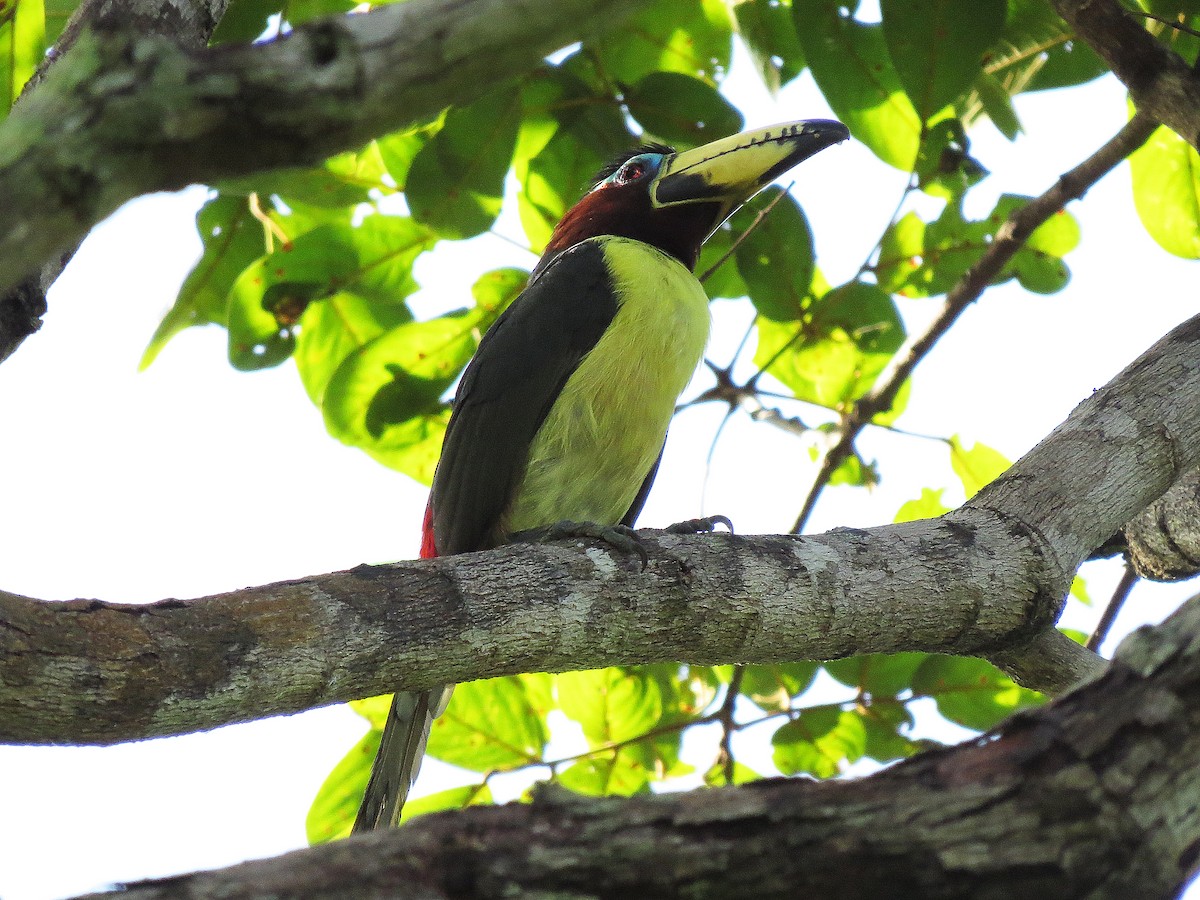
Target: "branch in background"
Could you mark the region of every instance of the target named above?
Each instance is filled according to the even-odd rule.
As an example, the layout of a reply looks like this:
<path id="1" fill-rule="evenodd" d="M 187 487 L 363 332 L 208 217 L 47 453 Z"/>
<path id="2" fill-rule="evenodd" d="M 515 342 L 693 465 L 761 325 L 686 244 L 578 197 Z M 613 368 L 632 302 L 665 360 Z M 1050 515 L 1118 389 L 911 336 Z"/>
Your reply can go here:
<path id="1" fill-rule="evenodd" d="M 181 47 L 198 48 L 205 46 L 225 10 L 226 0 L 182 4 L 176 0 L 84 0 L 72 15 L 59 39 L 22 91 L 18 104 L 36 88 L 52 65 L 62 58 L 88 23 L 99 20 L 114 21 L 137 33 L 162 36 L 176 41 Z M 46 261 L 0 297 L 0 363 L 7 359 L 25 339 L 41 327 L 41 318 L 47 311 L 46 293 L 62 272 L 77 248 L 77 242 Z"/>
<path id="2" fill-rule="evenodd" d="M 1087 649 L 1098 652 L 1139 577 L 1133 567 L 1127 564 L 1119 582 L 1108 602 L 1100 620 L 1085 644 Z"/>
<path id="3" fill-rule="evenodd" d="M 1103 663 L 1052 630 L 1075 570 L 1090 550 L 1165 491 L 1182 469 L 1200 466 L 1200 408 L 1177 397 L 1200 395 L 1200 321 L 1199 316 L 1172 331 L 1117 377 L 1078 406 L 1059 428 L 962 507 L 939 519 L 805 537 L 646 534 L 647 567 L 595 546 L 524 544 L 437 559 L 371 567 L 184 602 L 132 605 L 85 601 L 50 603 L 0 593 L 0 742 L 108 742 L 186 732 L 388 692 L 527 671 L 561 671 L 650 662 L 759 663 L 917 650 L 985 656 L 1040 690 L 1060 691 Z"/>
<path id="4" fill-rule="evenodd" d="M 503 898 L 516 896 L 765 898 L 832 895 L 845 900 L 882 897 L 1174 897 L 1191 874 L 1200 835 L 1200 732 L 1191 725 L 1200 715 L 1200 641 L 1200 599 L 1193 599 L 1164 624 L 1129 637 L 1105 673 L 1048 706 L 1018 714 L 985 736 L 952 748 L 926 752 L 866 779 L 816 782 L 773 778 L 737 788 L 601 799 L 543 788 L 531 804 L 479 807 L 421 817 L 399 829 L 376 832 L 226 869 L 125 885 L 120 896 L 129 900 L 247 900 L 259 897 Z"/>
<path id="5" fill-rule="evenodd" d="M 1085 42 L 1099 54 L 1129 90 L 1136 107 L 1154 121 L 1170 127 L 1195 148 L 1200 149 L 1200 75 L 1175 53 L 1149 33 L 1137 19 L 1116 0 L 1055 0 L 1054 7 Z"/>
<path id="6" fill-rule="evenodd" d="M 0 192 L 5 204 L 0 231 L 0 291 L 7 291 L 56 254 L 78 242 L 92 226 L 124 202 L 140 194 L 282 167 L 314 164 L 339 151 L 356 149 L 372 138 L 431 118 L 447 105 L 468 102 L 496 83 L 531 70 L 551 51 L 617 23 L 642 0 L 477 0 L 471 3 L 413 0 L 360 14 L 312 22 L 273 42 L 189 51 L 163 36 L 138 34 L 106 20 L 81 32 L 74 47 L 0 127 Z"/>
<path id="7" fill-rule="evenodd" d="M 1156 123 L 1140 112 L 1092 156 L 1062 176 L 1054 186 L 1013 213 L 997 232 L 993 241 L 978 262 L 964 274 L 948 293 L 941 311 L 924 333 L 897 352 L 870 392 L 861 397 L 841 419 L 838 442 L 827 452 L 804 504 L 791 530 L 794 534 L 802 531 L 823 490 L 836 470 L 850 455 L 859 435 L 875 416 L 890 410 L 901 388 L 920 362 L 946 333 L 966 308 L 973 303 L 999 274 L 1036 228 L 1071 201 L 1082 197 L 1088 189 L 1145 142 L 1156 127 Z"/>

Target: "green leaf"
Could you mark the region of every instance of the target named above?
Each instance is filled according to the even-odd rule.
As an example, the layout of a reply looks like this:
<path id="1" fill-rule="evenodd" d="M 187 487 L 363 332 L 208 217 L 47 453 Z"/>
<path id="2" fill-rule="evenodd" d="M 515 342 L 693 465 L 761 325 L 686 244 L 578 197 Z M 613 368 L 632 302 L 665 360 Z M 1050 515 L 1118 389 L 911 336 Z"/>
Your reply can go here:
<path id="1" fill-rule="evenodd" d="M 691 0 L 682 4 L 674 0 L 653 0 L 619 28 L 608 30 L 600 41 L 590 46 L 597 61 L 598 74 L 612 82 L 633 84 L 651 72 L 659 70 L 677 72 L 702 78 L 712 83 L 718 82 L 729 68 L 732 44 L 732 21 L 724 0 Z"/>
<path id="2" fill-rule="evenodd" d="M 818 85 L 838 118 L 883 161 L 904 171 L 911 171 L 916 159 L 921 131 L 921 119 L 905 92 L 887 51 L 882 25 L 858 23 L 844 7 L 826 3 L 821 0 L 793 0 L 797 31 L 809 66 Z"/>
<path id="3" fill-rule="evenodd" d="M 543 718 L 534 706 L 524 683 L 515 675 L 457 685 L 446 712 L 434 721 L 426 750 L 430 756 L 472 771 L 509 770 L 541 762 L 548 734 Z"/>
<path id="4" fill-rule="evenodd" d="M 560 674 L 557 679 L 558 704 L 566 715 L 580 724 L 590 745 L 594 747 L 625 741 L 641 736 L 658 723 L 662 713 L 661 691 L 656 681 L 638 670 L 611 667 L 604 669 Z"/>
<path id="5" fill-rule="evenodd" d="M 981 71 L 973 84 L 983 109 L 994 124 L 1010 141 L 1014 141 L 1023 130 L 1012 101 L 1012 97 L 998 78 L 989 72 Z"/>
<path id="6" fill-rule="evenodd" d="M 920 267 L 925 247 L 926 225 L 914 212 L 908 212 L 903 217 L 889 225 L 881 240 L 879 255 L 874 267 L 878 284 L 884 291 L 912 296 L 916 294 L 912 285 L 914 275 Z"/>
<path id="7" fill-rule="evenodd" d="M 814 271 L 813 237 L 805 216 L 796 200 L 778 187 L 770 187 L 741 208 L 730 220 L 732 234 L 745 235 L 734 253 L 738 271 L 759 314 L 775 322 L 794 322 L 800 320 L 809 303 Z"/>
<path id="8" fill-rule="evenodd" d="M 406 801 L 400 820 L 401 824 L 419 816 L 446 810 L 465 808 L 469 806 L 494 804 L 494 799 L 487 782 L 452 788 Z"/>
<path id="9" fill-rule="evenodd" d="M 815 662 L 767 665 L 748 665 L 744 667 L 740 692 L 762 709 L 769 713 L 789 709 L 792 698 L 802 694 L 812 683 L 820 666 Z"/>
<path id="10" fill-rule="evenodd" d="M 942 118 L 930 126 L 921 142 L 916 168 L 919 188 L 926 193 L 940 198 L 951 199 L 959 197 L 990 173 L 969 153 L 970 144 L 961 121 L 956 117 Z"/>
<path id="11" fill-rule="evenodd" d="M 327 381 L 321 404 L 328 432 L 345 443 L 359 447 L 380 462 L 427 484 L 431 482 L 450 410 L 439 401 L 475 351 L 480 336 L 523 289 L 529 273 L 516 269 L 502 269 L 483 274 L 473 287 L 476 306 L 422 322 L 406 322 L 388 330 L 347 355 Z"/>
<path id="12" fill-rule="evenodd" d="M 997 451 L 977 441 L 969 451 L 958 436 L 954 435 L 948 442 L 951 466 L 963 485 L 964 492 L 967 498 L 971 497 L 1006 470 L 1012 463 Z"/>
<path id="13" fill-rule="evenodd" d="M 692 76 L 674 72 L 651 72 L 625 91 L 625 101 L 631 115 L 648 131 L 658 137 L 680 145 L 697 146 L 740 131 L 745 123 L 741 113 L 708 83 Z"/>
<path id="14" fill-rule="evenodd" d="M 893 697 L 910 688 L 914 674 L 926 658 L 927 654 L 910 652 L 891 654 L 870 654 L 825 662 L 824 667 L 834 679 L 875 698 Z"/>
<path id="15" fill-rule="evenodd" d="M 309 303 L 328 294 L 333 284 L 348 280 L 355 267 L 355 256 L 344 231 L 334 226 L 322 226 L 299 237 L 293 242 L 255 261 L 242 271 L 230 290 L 228 312 L 228 353 L 231 364 L 242 371 L 275 366 L 290 356 L 294 343 L 293 328 Z"/>
<path id="16" fill-rule="evenodd" d="M 373 729 L 380 731 L 384 728 L 393 700 L 393 694 L 386 694 L 348 702 L 349 707 L 367 720 Z"/>
<path id="17" fill-rule="evenodd" d="M 43 0 L 0 0 L 0 90 L 3 94 L 0 98 L 0 121 L 2 121 L 43 58 L 46 47 L 46 26 Z"/>
<path id="18" fill-rule="evenodd" d="M 404 191 L 412 163 L 417 154 L 442 125 L 440 120 L 434 124 L 420 126 L 416 128 L 394 133 L 379 139 L 375 142 L 385 168 L 399 191 Z"/>
<path id="19" fill-rule="evenodd" d="M 1000 37 L 1005 24 L 1006 8 L 1005 0 L 975 0 L 968 10 L 953 0 L 881 0 L 883 32 L 889 54 L 898 76 L 921 119 L 928 120 L 945 106 L 952 104 L 967 91 L 980 72 L 980 61 L 985 51 Z"/>
<path id="20" fill-rule="evenodd" d="M 283 16 L 291 25 L 300 25 L 318 18 L 341 15 L 350 11 L 357 5 L 355 0 L 287 0 L 282 9 Z"/>
<path id="21" fill-rule="evenodd" d="M 316 303 L 311 303 L 300 318 L 300 331 L 293 354 L 301 380 L 310 399 L 318 406 L 322 404 L 326 386 L 336 370 L 348 356 L 385 332 L 411 320 L 411 313 L 405 305 L 373 303 L 353 293 L 339 292 Z"/>
<path id="22" fill-rule="evenodd" d="M 1043 695 L 1021 687 L 989 663 L 976 658 L 956 657 L 933 654 L 924 661 L 915 673 L 912 684 L 914 695 L 933 697 L 941 715 L 959 725 L 981 731 L 992 727 L 1018 710 L 1045 702 Z"/>
<path id="23" fill-rule="evenodd" d="M 1189 259 L 1200 259 L 1200 154 L 1172 130 L 1163 126 L 1157 129 L 1146 143 L 1131 155 L 1130 162 L 1135 205 L 1142 224 L 1154 240 L 1165 250 L 1177 256 Z"/>
<path id="24" fill-rule="evenodd" d="M 728 220 L 702 245 L 700 256 L 695 269 L 710 299 L 737 299 L 748 295 L 748 289 L 738 270 L 733 248 L 734 234 Z"/>
<path id="25" fill-rule="evenodd" d="M 1088 591 L 1085 579 L 1080 576 L 1076 575 L 1073 580 L 1069 594 L 1084 605 L 1089 607 L 1093 605 L 1093 601 Z"/>
<path id="26" fill-rule="evenodd" d="M 904 329 L 892 298 L 876 286 L 862 282 L 851 282 L 827 293 L 814 303 L 807 321 L 778 323 L 762 317 L 757 323 L 758 345 L 755 355 L 755 364 L 768 367 L 767 371 L 792 390 L 797 398 L 835 409 L 863 394 L 870 387 L 904 339 Z"/>
<path id="27" fill-rule="evenodd" d="M 45 47 L 52 47 L 58 40 L 68 20 L 80 4 L 79 0 L 44 0 L 45 30 Z"/>
<path id="28" fill-rule="evenodd" d="M 572 764 L 557 775 L 556 780 L 565 787 L 578 793 L 591 796 L 602 796 L 609 795 L 628 796 L 647 792 L 651 774 L 629 753 L 623 750 L 616 753 L 585 757 Z"/>
<path id="29" fill-rule="evenodd" d="M 520 92 L 510 84 L 490 92 L 469 106 L 450 108 L 441 129 L 417 151 L 407 177 L 405 195 L 413 218 L 447 238 L 458 239 L 474 236 L 487 231 L 493 224 L 500 210 L 504 191 L 504 180 L 512 161 L 521 117 Z"/>
<path id="30" fill-rule="evenodd" d="M 893 520 L 898 523 L 938 517 L 950 511 L 951 507 L 946 506 L 941 500 L 944 489 L 922 488 L 921 496 L 917 499 L 908 501 L 902 505 Z"/>
<path id="31" fill-rule="evenodd" d="M 804 710 L 800 716 L 779 728 L 772 737 L 773 760 L 777 768 L 785 775 L 810 774 L 818 778 L 828 778 L 838 774 L 844 766 L 861 758 L 866 748 L 866 733 L 862 719 L 852 711 L 844 711 L 835 706 L 821 706 Z"/>
<path id="32" fill-rule="evenodd" d="M 1008 16 L 1002 36 L 985 55 L 984 69 L 999 80 L 1005 91 L 1011 95 L 1024 91 L 1049 89 L 1083 83 L 1106 72 L 1108 68 L 1083 41 L 1077 39 L 1070 27 L 1058 14 L 1049 0 L 1009 0 Z"/>
<path id="33" fill-rule="evenodd" d="M 549 240 L 553 229 L 561 217 L 589 187 L 591 179 L 604 163 L 633 142 L 618 104 L 610 94 L 599 91 L 573 71 L 579 67 L 577 53 L 558 66 L 544 66 L 527 78 L 522 93 L 524 114 L 512 168 L 519 182 L 518 209 L 523 227 L 534 251 L 539 253 Z"/>
<path id="34" fill-rule="evenodd" d="M 253 41 L 266 31 L 271 16 L 281 12 L 282 0 L 231 0 L 225 12 L 213 33 L 211 40 L 211 44 L 230 43 L 248 43 Z"/>
<path id="35" fill-rule="evenodd" d="M 219 194 L 207 201 L 197 214 L 197 228 L 203 247 L 202 255 L 183 283 L 173 305 L 155 331 L 140 361 L 139 369 L 143 370 L 149 366 L 172 337 L 188 327 L 215 323 L 224 324 L 227 320 L 228 295 L 237 276 L 264 253 L 264 234 L 261 226 L 251 214 L 246 200 L 242 197 Z"/>
<path id="36" fill-rule="evenodd" d="M 315 845 L 343 838 L 350 833 L 368 781 L 372 764 L 378 751 L 382 732 L 373 728 L 338 762 L 319 788 L 304 822 L 309 845 Z M 390 694 L 386 698 L 390 703 Z"/>
<path id="37" fill-rule="evenodd" d="M 774 96 L 782 86 L 800 74 L 806 65 L 789 3 L 778 0 L 745 0 L 732 6 L 737 28 L 768 91 Z"/>
<path id="38" fill-rule="evenodd" d="M 932 746 L 938 746 L 937 742 L 926 740 L 915 741 L 900 732 L 912 727 L 913 719 L 904 703 L 896 701 L 875 700 L 869 706 L 856 708 L 855 712 L 862 720 L 866 736 L 864 755 L 880 762 L 887 762 L 910 757 Z"/>
<path id="39" fill-rule="evenodd" d="M 704 773 L 704 781 L 706 786 L 713 787 L 724 786 L 729 784 L 740 785 L 760 780 L 766 777 L 744 764 L 735 760 L 733 764 L 732 781 L 728 780 L 725 767 L 719 759 Z"/>
<path id="40" fill-rule="evenodd" d="M 337 154 L 316 167 L 278 169 L 239 178 L 221 180 L 217 186 L 222 192 L 246 195 L 254 193 L 264 196 L 280 196 L 290 205 L 301 203 L 314 206 L 337 208 L 371 201 L 373 193 L 391 194 L 395 190 L 383 180 L 385 169 L 379 150 L 373 142 L 360 151 Z"/>

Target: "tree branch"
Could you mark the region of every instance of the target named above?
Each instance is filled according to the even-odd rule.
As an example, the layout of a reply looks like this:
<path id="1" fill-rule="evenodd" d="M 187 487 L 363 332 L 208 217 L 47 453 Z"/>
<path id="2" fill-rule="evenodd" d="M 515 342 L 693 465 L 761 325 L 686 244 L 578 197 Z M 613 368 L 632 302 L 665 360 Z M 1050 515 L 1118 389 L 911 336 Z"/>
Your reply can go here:
<path id="1" fill-rule="evenodd" d="M 84 0 L 72 15 L 57 43 L 24 88 L 18 103 L 35 89 L 51 66 L 63 57 L 87 23 L 100 19 L 125 23 L 125 27 L 138 33 L 161 35 L 177 41 L 182 47 L 199 48 L 205 46 L 226 8 L 226 0 L 207 0 L 203 2 L 181 2 L 177 0 Z M 75 241 L 62 253 L 53 255 L 8 290 L 0 293 L 0 363 L 7 359 L 23 341 L 41 327 L 41 317 L 47 312 L 46 293 L 62 272 L 77 246 Z"/>
<path id="2" fill-rule="evenodd" d="M 1056 9 L 1086 43 L 1099 54 L 1130 91 L 1137 109 L 1155 121 L 1170 127 L 1195 148 L 1200 149 L 1200 75 L 1182 59 L 1148 32 L 1141 23 L 1115 0 L 1054 0 Z"/>
<path id="3" fill-rule="evenodd" d="M 640 0 L 413 0 L 364 13 L 311 23 L 269 43 L 188 51 L 163 36 L 138 34 L 106 19 L 81 32 L 73 49 L 0 127 L 0 195 L 6 199 L 0 234 L 0 291 L 6 290 L 57 253 L 81 239 L 91 226 L 129 199 L 144 193 L 280 167 L 314 164 L 336 152 L 356 148 L 372 138 L 432 117 L 448 104 L 468 103 L 490 86 L 531 69 L 548 53 L 602 26 L 610 27 Z"/>
<path id="4" fill-rule="evenodd" d="M 851 454 L 858 436 L 874 417 L 891 409 L 903 384 L 964 311 L 974 302 L 999 274 L 1034 231 L 1069 202 L 1081 198 L 1087 190 L 1143 144 L 1157 126 L 1148 116 L 1137 114 L 1094 154 L 1061 177 L 1055 185 L 1010 215 L 978 262 L 967 271 L 950 290 L 938 315 L 922 334 L 897 353 L 871 390 L 859 399 L 841 419 L 838 441 L 825 455 L 809 493 L 792 529 L 792 533 L 800 533 L 833 474 Z"/>
<path id="5" fill-rule="evenodd" d="M 1099 666 L 1098 657 L 1070 650 L 1050 634 L 1075 570 L 1091 549 L 1167 489 L 1180 471 L 1200 464 L 1200 409 L 1177 398 L 1200 395 L 1200 321 L 1199 316 L 1172 331 L 1104 388 L 1086 399 L 1059 428 L 965 506 L 939 519 L 800 538 L 647 534 L 647 570 L 605 548 L 518 544 L 487 552 L 358 569 L 200 599 L 137 606 L 84 601 L 53 604 L 0 593 L 0 741 L 21 743 L 72 742 L 105 743 L 184 732 L 386 692 L 526 671 L 557 671 L 659 661 L 746 662 L 836 658 L 864 653 L 921 650 L 988 656 L 1043 690 L 1058 691 Z"/>
<path id="6" fill-rule="evenodd" d="M 422 817 L 399 829 L 365 835 L 219 871 L 126 885 L 121 896 L 130 900 L 184 900 L 289 897 L 496 898 L 517 896 L 766 898 L 799 896 L 960 898 L 1055 897 L 1173 897 L 1194 869 L 1200 832 L 1200 732 L 1192 726 L 1200 712 L 1200 641 L 1200 598 L 1193 599 L 1161 626 L 1137 633 L 1122 645 L 1113 664 L 1097 678 L 1049 706 L 1016 715 L 988 735 L 953 748 L 927 752 L 867 779 L 846 781 L 768 780 L 746 786 L 628 798 L 586 798 L 548 789 L 531 804 L 472 808 Z"/>

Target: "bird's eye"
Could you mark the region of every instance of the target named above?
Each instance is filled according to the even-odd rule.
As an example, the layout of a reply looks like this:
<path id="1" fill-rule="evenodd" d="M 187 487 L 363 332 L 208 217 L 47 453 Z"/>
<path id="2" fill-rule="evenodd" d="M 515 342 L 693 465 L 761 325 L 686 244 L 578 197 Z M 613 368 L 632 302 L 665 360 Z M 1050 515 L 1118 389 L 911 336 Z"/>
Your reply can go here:
<path id="1" fill-rule="evenodd" d="M 619 171 L 617 181 L 622 184 L 626 184 L 638 180 L 644 176 L 646 172 L 646 163 L 640 160 L 631 160 L 624 165 Z"/>

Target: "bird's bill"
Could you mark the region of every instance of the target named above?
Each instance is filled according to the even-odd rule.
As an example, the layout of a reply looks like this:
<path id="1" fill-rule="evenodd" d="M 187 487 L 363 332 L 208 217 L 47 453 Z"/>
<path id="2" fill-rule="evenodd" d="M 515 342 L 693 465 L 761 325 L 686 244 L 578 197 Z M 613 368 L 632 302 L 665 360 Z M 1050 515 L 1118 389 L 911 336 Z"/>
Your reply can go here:
<path id="1" fill-rule="evenodd" d="M 658 208 L 686 204 L 717 204 L 721 208 L 713 228 L 777 177 L 818 152 L 849 137 L 849 129 L 840 122 L 829 120 L 808 120 L 776 125 L 727 137 L 693 149 L 673 154 L 665 159 L 653 184 L 651 194 L 653 205 Z"/>

